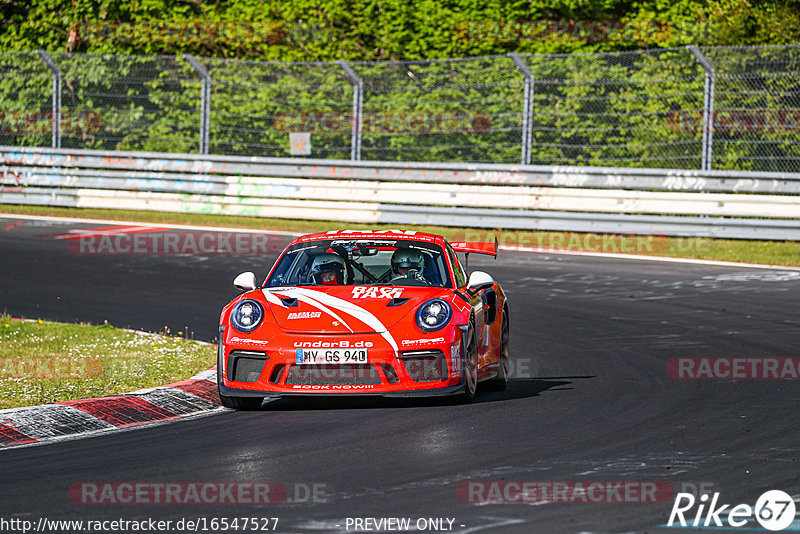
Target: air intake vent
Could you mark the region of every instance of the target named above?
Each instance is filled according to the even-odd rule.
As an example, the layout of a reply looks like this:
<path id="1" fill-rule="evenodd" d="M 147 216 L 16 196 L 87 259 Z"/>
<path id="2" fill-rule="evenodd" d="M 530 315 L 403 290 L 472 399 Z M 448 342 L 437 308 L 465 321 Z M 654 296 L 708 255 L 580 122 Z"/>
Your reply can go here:
<path id="1" fill-rule="evenodd" d="M 420 351 L 404 352 L 400 356 L 407 372 L 415 382 L 429 382 L 446 380 L 448 376 L 447 364 L 443 353 L 438 350 L 433 350 L 429 351 Z"/>
<path id="2" fill-rule="evenodd" d="M 388 383 L 392 384 L 399 382 L 399 378 L 396 372 L 393 367 L 389 364 L 379 364 L 383 372 Z"/>
<path id="3" fill-rule="evenodd" d="M 235 359 L 234 372 L 234 380 L 244 382 L 255 382 L 258 380 L 266 362 L 265 360 L 245 357 Z"/>
<path id="4" fill-rule="evenodd" d="M 227 375 L 230 380 L 245 382 L 256 382 L 259 378 L 261 373 L 268 358 L 264 352 L 254 351 L 234 350 L 228 355 Z"/>
<path id="5" fill-rule="evenodd" d="M 274 384 L 279 384 L 286 364 L 277 364 L 273 369 L 272 373 L 270 377 L 270 382 Z"/>

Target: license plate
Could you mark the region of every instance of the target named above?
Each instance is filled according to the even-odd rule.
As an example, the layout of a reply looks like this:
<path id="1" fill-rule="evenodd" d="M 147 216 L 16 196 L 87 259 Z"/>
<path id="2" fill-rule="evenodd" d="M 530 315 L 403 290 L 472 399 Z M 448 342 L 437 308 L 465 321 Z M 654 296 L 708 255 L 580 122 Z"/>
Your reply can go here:
<path id="1" fill-rule="evenodd" d="M 354 363 L 368 363 L 368 353 L 367 349 L 296 349 L 296 364 L 331 364 Z"/>

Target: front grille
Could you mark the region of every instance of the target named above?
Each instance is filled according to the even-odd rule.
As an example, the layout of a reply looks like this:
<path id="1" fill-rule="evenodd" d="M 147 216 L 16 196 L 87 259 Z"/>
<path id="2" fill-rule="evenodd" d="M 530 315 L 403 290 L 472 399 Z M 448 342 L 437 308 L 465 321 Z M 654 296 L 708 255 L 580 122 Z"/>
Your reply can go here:
<path id="1" fill-rule="evenodd" d="M 443 353 L 439 350 L 430 350 L 428 351 L 421 351 L 405 352 L 401 354 L 401 358 L 408 374 L 416 382 L 428 382 L 444 380 L 448 378 L 447 363 Z"/>
<path id="2" fill-rule="evenodd" d="M 255 382 L 258 380 L 266 362 L 264 359 L 260 359 L 243 357 L 240 357 L 235 359 L 234 372 L 234 380 L 244 382 Z"/>
<path id="3" fill-rule="evenodd" d="M 350 365 L 291 365 L 287 373 L 286 384 L 307 385 L 355 385 L 380 384 L 381 380 L 373 364 L 352 364 Z"/>
<path id="4" fill-rule="evenodd" d="M 281 378 L 286 364 L 279 364 L 274 367 L 270 378 L 270 382 L 276 384 L 280 383 Z"/>
<path id="5" fill-rule="evenodd" d="M 388 383 L 396 383 L 399 381 L 399 377 L 393 367 L 389 364 L 379 364 L 383 371 L 386 379 Z"/>
<path id="6" fill-rule="evenodd" d="M 238 350 L 234 350 L 229 355 L 228 359 L 227 372 L 229 379 L 242 382 L 257 382 L 268 358 L 264 352 Z"/>

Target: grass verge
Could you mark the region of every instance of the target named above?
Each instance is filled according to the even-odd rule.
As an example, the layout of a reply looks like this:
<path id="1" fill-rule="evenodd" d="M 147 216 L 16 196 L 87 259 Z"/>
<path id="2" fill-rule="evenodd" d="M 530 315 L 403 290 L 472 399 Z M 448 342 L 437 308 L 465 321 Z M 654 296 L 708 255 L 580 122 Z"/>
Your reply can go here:
<path id="1" fill-rule="evenodd" d="M 465 240 L 492 240 L 496 236 L 502 245 L 574 251 L 641 254 L 659 256 L 786 266 L 800 266 L 800 242 L 669 237 L 665 236 L 627 236 L 611 234 L 592 234 L 569 232 L 523 231 L 506 231 L 498 229 L 469 229 L 419 225 L 412 225 L 412 229 L 443 235 L 452 241 Z M 4 213 L 104 219 L 146 223 L 179 224 L 309 233 L 343 228 L 356 229 L 386 229 L 399 227 L 397 225 L 345 223 L 339 222 L 277 219 L 236 216 L 115 210 L 7 205 L 0 205 L 0 211 Z"/>
<path id="2" fill-rule="evenodd" d="M 215 347 L 191 340 L 154 334 L 132 332 L 107 325 L 67 324 L 42 321 L 23 321 L 0 314 L 0 409 L 19 407 L 117 394 L 166 384 L 188 378 L 201 371 L 209 369 L 215 363 Z"/>

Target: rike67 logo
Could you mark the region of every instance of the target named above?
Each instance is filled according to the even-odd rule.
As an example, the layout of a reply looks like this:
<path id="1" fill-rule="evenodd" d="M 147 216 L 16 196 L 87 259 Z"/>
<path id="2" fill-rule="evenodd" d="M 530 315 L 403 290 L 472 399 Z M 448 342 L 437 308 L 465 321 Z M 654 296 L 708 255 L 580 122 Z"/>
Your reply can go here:
<path id="1" fill-rule="evenodd" d="M 715 491 L 709 503 L 709 494 L 703 494 L 697 499 L 692 493 L 678 493 L 671 512 L 667 526 L 694 527 L 757 528 L 756 523 L 767 530 L 774 531 L 784 530 L 792 524 L 795 518 L 796 506 L 791 496 L 780 490 L 771 490 L 762 494 L 756 502 L 754 507 L 747 504 L 732 505 L 728 504 L 719 504 L 720 493 Z M 692 513 L 694 506 L 697 505 L 696 512 Z"/>

